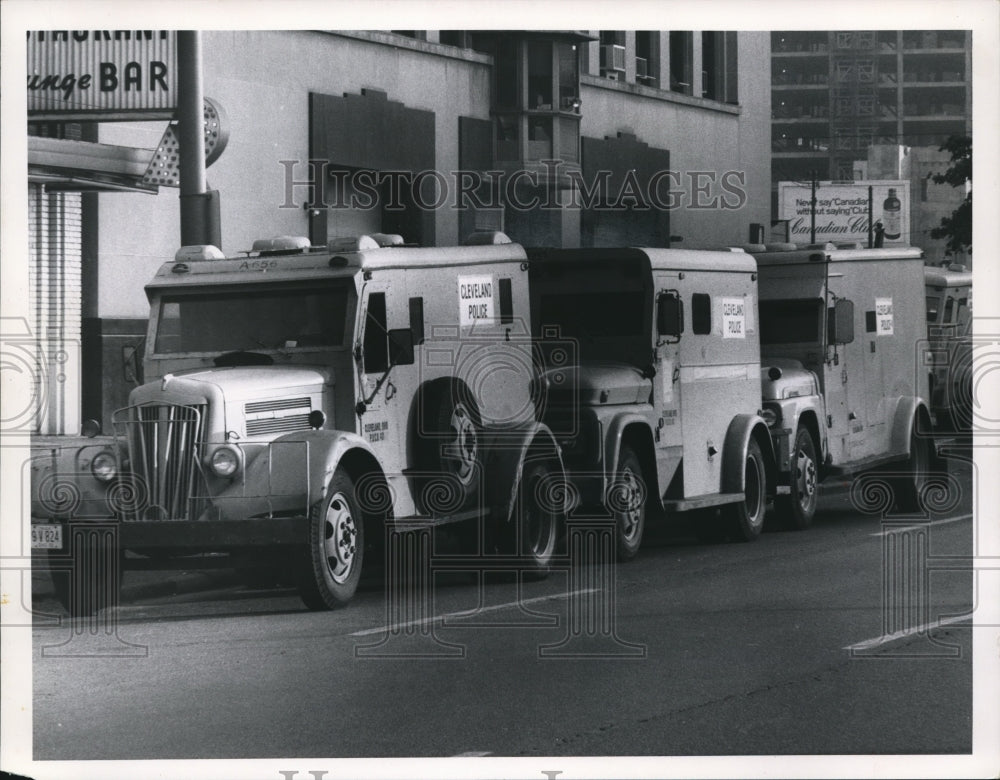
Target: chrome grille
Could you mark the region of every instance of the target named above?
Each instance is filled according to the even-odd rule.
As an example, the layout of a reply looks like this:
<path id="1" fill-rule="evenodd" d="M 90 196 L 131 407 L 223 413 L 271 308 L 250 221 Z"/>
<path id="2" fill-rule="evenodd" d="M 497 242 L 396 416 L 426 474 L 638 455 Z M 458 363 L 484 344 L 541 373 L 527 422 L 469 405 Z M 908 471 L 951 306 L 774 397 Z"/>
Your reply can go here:
<path id="1" fill-rule="evenodd" d="M 197 496 L 205 496 L 204 482 L 199 463 L 199 455 L 204 436 L 206 404 L 194 405 L 149 405 L 130 407 L 124 410 L 125 421 L 116 420 L 116 427 L 124 422 L 130 463 L 130 475 L 133 500 L 130 507 L 129 519 L 148 520 L 197 519 L 199 509 Z"/>
<path id="2" fill-rule="evenodd" d="M 246 403 L 244 407 L 246 422 L 246 435 L 254 436 L 310 430 L 309 417 L 311 410 L 311 403 L 308 397 L 287 399 L 277 399 Z"/>

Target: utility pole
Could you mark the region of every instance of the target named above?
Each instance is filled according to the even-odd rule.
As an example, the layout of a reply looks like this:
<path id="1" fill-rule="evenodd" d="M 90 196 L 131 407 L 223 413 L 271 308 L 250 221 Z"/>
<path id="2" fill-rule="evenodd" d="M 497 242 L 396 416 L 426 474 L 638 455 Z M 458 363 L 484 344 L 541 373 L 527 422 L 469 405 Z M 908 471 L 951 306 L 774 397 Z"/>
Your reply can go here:
<path id="1" fill-rule="evenodd" d="M 817 200 L 816 193 L 817 187 L 816 170 L 810 171 L 811 181 L 811 206 L 810 210 L 811 216 L 811 220 L 810 243 L 816 244 L 816 212 Z"/>
<path id="2" fill-rule="evenodd" d="M 177 34 L 178 91 L 178 120 L 181 238 L 181 246 L 211 244 L 221 248 L 221 232 L 218 191 L 207 191 L 205 168 L 204 107 L 201 35 L 200 31 L 180 30 Z"/>

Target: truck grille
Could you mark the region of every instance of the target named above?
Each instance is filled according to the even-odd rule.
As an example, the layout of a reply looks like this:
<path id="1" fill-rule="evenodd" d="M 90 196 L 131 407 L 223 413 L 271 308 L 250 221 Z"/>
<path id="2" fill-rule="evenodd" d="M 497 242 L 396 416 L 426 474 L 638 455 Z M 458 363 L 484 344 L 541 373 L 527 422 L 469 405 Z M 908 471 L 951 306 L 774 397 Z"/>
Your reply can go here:
<path id="1" fill-rule="evenodd" d="M 128 519 L 147 520 L 191 519 L 198 516 L 197 495 L 205 496 L 204 481 L 200 468 L 199 454 L 204 435 L 206 404 L 193 405 L 159 405 L 137 406 L 123 410 L 125 421 L 116 420 L 116 426 L 124 421 L 130 463 L 132 496 L 125 513 Z"/>
<path id="2" fill-rule="evenodd" d="M 264 401 L 245 403 L 244 410 L 246 422 L 246 435 L 255 436 L 310 430 L 309 417 L 311 410 L 311 403 L 308 397 L 287 399 L 276 399 Z"/>

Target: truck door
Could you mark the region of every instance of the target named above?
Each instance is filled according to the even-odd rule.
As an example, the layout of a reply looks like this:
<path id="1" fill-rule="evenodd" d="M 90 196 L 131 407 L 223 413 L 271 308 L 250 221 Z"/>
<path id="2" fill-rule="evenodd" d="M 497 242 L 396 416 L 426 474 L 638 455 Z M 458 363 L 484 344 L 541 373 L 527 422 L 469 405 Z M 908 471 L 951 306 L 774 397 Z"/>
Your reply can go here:
<path id="1" fill-rule="evenodd" d="M 888 406 L 886 399 L 887 393 L 884 362 L 887 356 L 896 346 L 892 290 L 876 288 L 874 298 L 869 298 L 865 307 L 864 358 L 865 407 L 870 455 L 885 452 L 887 443 L 884 439 L 887 431 L 886 418 Z"/>
<path id="2" fill-rule="evenodd" d="M 390 329 L 409 327 L 404 284 L 390 285 L 384 280 L 367 281 L 363 289 L 359 317 L 359 337 L 355 347 L 355 362 L 359 380 L 359 395 L 356 408 L 363 411 L 358 418 L 358 433 L 373 446 L 388 475 L 402 473 L 407 408 L 403 402 L 406 395 L 398 390 L 405 385 L 404 371 L 410 366 L 391 365 Z"/>
<path id="3" fill-rule="evenodd" d="M 869 455 L 865 385 L 865 351 L 869 350 L 868 337 L 874 335 L 866 333 L 866 320 L 864 300 L 859 294 L 856 301 L 844 281 L 842 272 L 830 272 L 828 282 L 828 297 L 829 312 L 833 311 L 837 301 L 848 300 L 854 302 L 853 337 L 849 343 L 835 343 L 830 340 L 829 321 L 827 336 L 828 341 L 826 362 L 824 368 L 824 392 L 829 423 L 829 444 L 834 463 L 841 464 L 857 460 Z"/>
<path id="4" fill-rule="evenodd" d="M 665 493 L 682 459 L 683 445 L 681 407 L 681 368 L 679 348 L 683 333 L 683 307 L 679 290 L 671 287 L 671 280 L 675 286 L 677 279 L 660 278 L 656 280 L 658 290 L 654 320 L 654 352 L 653 407 L 657 416 L 653 422 L 658 476 L 661 492 Z M 664 328 L 660 326 L 671 314 L 667 309 L 676 305 L 679 309 L 676 320 L 680 322 L 677 335 L 660 333 Z"/>

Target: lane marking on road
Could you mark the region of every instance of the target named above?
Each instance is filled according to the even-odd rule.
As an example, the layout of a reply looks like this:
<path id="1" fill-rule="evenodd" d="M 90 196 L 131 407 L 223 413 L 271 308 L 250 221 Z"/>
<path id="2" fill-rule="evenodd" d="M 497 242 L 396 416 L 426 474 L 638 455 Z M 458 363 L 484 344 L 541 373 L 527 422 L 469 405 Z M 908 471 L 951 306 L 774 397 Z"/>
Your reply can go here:
<path id="1" fill-rule="evenodd" d="M 457 754 L 451 757 L 483 757 L 493 755 L 492 751 L 469 751 Z"/>
<path id="2" fill-rule="evenodd" d="M 871 534 L 870 535 L 874 537 L 879 537 L 904 531 L 917 530 L 927 527 L 948 524 L 967 520 L 973 517 L 973 513 L 967 513 L 956 517 L 944 518 L 929 522 L 905 526 L 895 527 Z"/>
<path id="3" fill-rule="evenodd" d="M 925 633 L 936 628 L 973 620 L 972 613 L 941 619 L 919 626 L 866 640 L 844 647 L 843 650 L 866 650 L 917 634 Z"/>
<path id="4" fill-rule="evenodd" d="M 442 614 L 433 617 L 399 623 L 392 626 L 386 626 L 361 630 L 352 633 L 348 636 L 362 636 L 385 633 L 403 628 L 439 622 L 449 619 L 476 616 L 481 614 L 544 601 L 567 599 L 574 596 L 597 592 L 598 588 L 588 588 L 565 593 L 560 593 L 520 600 L 501 604 Z"/>

